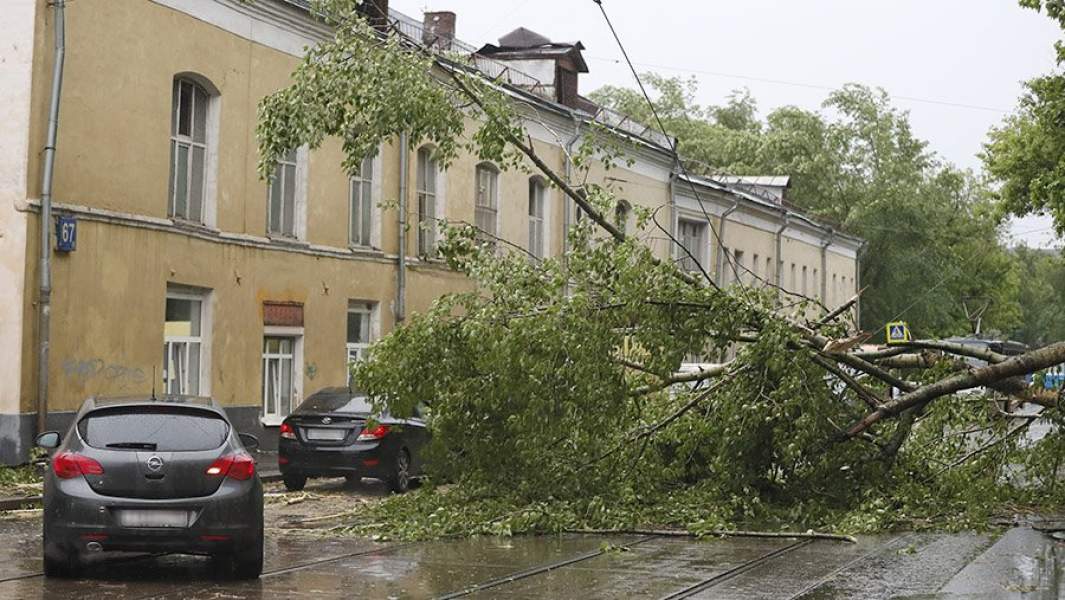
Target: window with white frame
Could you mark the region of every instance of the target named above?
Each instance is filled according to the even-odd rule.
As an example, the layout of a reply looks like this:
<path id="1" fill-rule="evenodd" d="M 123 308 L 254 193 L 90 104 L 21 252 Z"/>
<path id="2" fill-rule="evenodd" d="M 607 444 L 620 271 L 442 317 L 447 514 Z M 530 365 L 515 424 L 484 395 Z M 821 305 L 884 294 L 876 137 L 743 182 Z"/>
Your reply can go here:
<path id="1" fill-rule="evenodd" d="M 206 294 L 173 289 L 168 291 L 166 298 L 164 331 L 163 390 L 169 394 L 194 395 L 206 394 L 206 347 L 205 338 L 207 334 L 205 307 Z"/>
<path id="2" fill-rule="evenodd" d="M 698 221 L 681 219 L 678 222 L 678 238 L 682 247 L 680 254 L 680 265 L 683 270 L 691 272 L 699 270 L 701 264 L 705 263 L 705 256 L 704 252 L 706 224 Z"/>
<path id="3" fill-rule="evenodd" d="M 351 178 L 349 203 L 350 209 L 349 232 L 349 243 L 354 246 L 370 247 L 373 245 L 372 234 L 374 223 L 373 185 L 375 156 L 371 155 L 363 159 L 357 176 Z"/>
<path id="4" fill-rule="evenodd" d="M 478 236 L 484 242 L 493 246 L 498 236 L 499 198 L 498 184 L 499 174 L 494 167 L 488 164 L 477 165 L 476 173 L 475 225 L 478 229 Z"/>
<path id="5" fill-rule="evenodd" d="M 367 351 L 374 338 L 374 303 L 359 301 L 350 301 L 347 314 L 346 363 L 349 383 L 350 383 L 351 367 L 353 363 L 366 358 Z"/>
<path id="6" fill-rule="evenodd" d="M 297 238 L 297 171 L 298 151 L 294 149 L 287 152 L 279 158 L 269 182 L 268 197 L 268 234 Z"/>
<path id="7" fill-rule="evenodd" d="M 545 203 L 546 189 L 543 181 L 537 178 L 530 178 L 529 183 L 528 214 L 529 218 L 529 253 L 536 258 L 543 258 L 545 254 Z"/>
<path id="8" fill-rule="evenodd" d="M 293 335 L 278 335 L 267 333 L 263 339 L 262 367 L 263 377 L 263 418 L 269 423 L 278 422 L 290 413 L 298 399 L 297 389 L 300 372 L 297 365 L 300 337 Z"/>
<path id="9" fill-rule="evenodd" d="M 418 228 L 417 238 L 419 255 L 427 257 L 435 256 L 436 252 L 437 210 L 437 165 L 428 148 L 422 148 L 417 151 L 416 170 L 416 187 L 418 210 Z"/>
<path id="10" fill-rule="evenodd" d="M 172 97 L 170 160 L 170 174 L 168 192 L 168 216 L 196 223 L 204 223 L 208 162 L 208 115 L 210 95 L 203 86 L 187 78 L 174 78 Z"/>
<path id="11" fill-rule="evenodd" d="M 736 249 L 738 250 L 734 250 L 733 258 L 733 262 L 731 270 L 735 276 L 734 282 L 742 284 L 749 279 L 749 273 L 744 265 L 744 251 Z"/>

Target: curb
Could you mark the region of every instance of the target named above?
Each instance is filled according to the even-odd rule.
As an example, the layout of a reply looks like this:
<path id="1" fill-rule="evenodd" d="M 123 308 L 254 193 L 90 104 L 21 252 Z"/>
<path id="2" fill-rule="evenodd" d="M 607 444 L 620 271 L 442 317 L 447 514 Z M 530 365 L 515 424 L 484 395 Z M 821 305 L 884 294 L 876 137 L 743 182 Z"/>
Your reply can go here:
<path id="1" fill-rule="evenodd" d="M 0 511 L 16 510 L 28 506 L 39 506 L 42 501 L 42 496 L 36 496 L 15 497 L 7 498 L 0 498 Z"/>

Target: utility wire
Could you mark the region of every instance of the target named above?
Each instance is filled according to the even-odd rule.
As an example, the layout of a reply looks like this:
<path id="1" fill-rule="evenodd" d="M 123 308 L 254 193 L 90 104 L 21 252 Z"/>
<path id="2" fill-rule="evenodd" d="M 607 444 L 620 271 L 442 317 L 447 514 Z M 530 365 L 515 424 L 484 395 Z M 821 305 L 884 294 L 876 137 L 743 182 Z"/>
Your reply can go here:
<path id="1" fill-rule="evenodd" d="M 827 85 L 800 82 L 769 78 L 726 73 L 707 70 L 647 63 L 634 63 L 642 67 L 691 74 L 697 74 L 756 82 L 820 90 L 834 91 L 840 88 Z M 960 108 L 1005 114 L 1009 112 L 1005 109 L 959 102 L 891 94 L 894 99 L 955 108 Z M 615 58 L 588 56 L 591 60 L 621 64 L 621 60 Z"/>
<path id="2" fill-rule="evenodd" d="M 740 283 L 739 288 L 745 300 L 750 301 L 747 291 L 742 282 L 741 274 L 723 241 L 714 228 L 712 218 L 706 209 L 702 199 L 679 155 L 674 137 L 670 136 L 659 115 L 656 107 L 650 97 L 642 81 L 606 11 L 601 0 L 591 0 L 599 7 L 604 19 L 633 75 L 644 98 L 648 104 L 659 128 L 670 144 L 670 148 L 674 156 L 678 157 L 677 164 L 685 178 L 704 216 L 707 220 L 708 227 L 717 243 L 719 251 L 731 268 L 736 281 Z M 710 281 L 713 285 L 718 286 L 716 282 Z"/>

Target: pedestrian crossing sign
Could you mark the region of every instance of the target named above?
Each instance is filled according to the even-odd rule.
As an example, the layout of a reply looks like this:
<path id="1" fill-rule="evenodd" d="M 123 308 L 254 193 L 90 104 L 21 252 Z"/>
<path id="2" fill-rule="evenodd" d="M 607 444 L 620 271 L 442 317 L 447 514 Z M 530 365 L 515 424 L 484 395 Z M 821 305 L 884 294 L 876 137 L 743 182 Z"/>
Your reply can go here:
<path id="1" fill-rule="evenodd" d="M 899 321 L 901 322 L 889 322 L 886 327 L 886 338 L 889 345 L 909 342 L 912 340 L 908 326 L 908 323 Z"/>

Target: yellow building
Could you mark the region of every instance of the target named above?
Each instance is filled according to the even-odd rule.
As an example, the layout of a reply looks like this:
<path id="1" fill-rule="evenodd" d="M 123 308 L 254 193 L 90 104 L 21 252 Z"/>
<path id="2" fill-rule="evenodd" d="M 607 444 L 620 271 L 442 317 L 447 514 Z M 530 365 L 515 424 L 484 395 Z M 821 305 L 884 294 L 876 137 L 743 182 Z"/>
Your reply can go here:
<path id="1" fill-rule="evenodd" d="M 340 143 L 330 141 L 317 150 L 297 149 L 281 163 L 270 183 L 256 176 L 256 107 L 262 97 L 286 85 L 304 49 L 328 34 L 299 0 L 78 0 L 65 4 L 65 50 L 52 195 L 53 215 L 76 224 L 76 249 L 49 253 L 52 290 L 47 399 L 49 428 L 64 428 L 85 397 L 169 391 L 213 396 L 226 405 L 239 429 L 268 433 L 301 398 L 321 387 L 344 384 L 348 362 L 410 314 L 424 309 L 440 294 L 469 288 L 469 282 L 432 258 L 433 229 L 417 225 L 437 219 L 475 223 L 539 255 L 564 253 L 564 230 L 574 217 L 573 207 L 541 180 L 462 157 L 445 170 L 434 164 L 424 146 L 408 152 L 396 139 L 364 162 L 359 178 L 342 171 Z M 482 50 L 475 64 L 494 76 L 506 66 L 511 92 L 537 105 L 528 127 L 539 152 L 558 172 L 567 172 L 565 149 L 575 147 L 593 119 L 612 127 L 626 142 L 634 162 L 612 173 L 629 203 L 666 208 L 679 239 L 720 279 L 732 277 L 723 265 L 745 264 L 753 275 L 834 304 L 852 296 L 857 285 L 859 239 L 842 236 L 772 201 L 773 187 L 679 176 L 668 139 L 588 102 L 576 92 L 579 72 L 586 71 L 578 45 L 548 44 L 531 32 L 521 30 Z M 42 182 L 55 58 L 56 16 L 47 0 L 6 0 L 0 34 L 0 213 L 0 462 L 23 461 L 34 434 L 38 400 L 40 229 Z M 399 28 L 438 46 L 471 54 L 474 50 L 453 39 L 454 14 L 430 13 L 420 22 L 392 11 Z M 649 233 L 647 239 L 663 257 L 680 255 L 666 237 Z M 406 214 L 391 207 L 404 197 Z"/>

